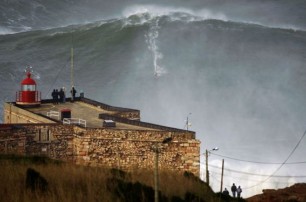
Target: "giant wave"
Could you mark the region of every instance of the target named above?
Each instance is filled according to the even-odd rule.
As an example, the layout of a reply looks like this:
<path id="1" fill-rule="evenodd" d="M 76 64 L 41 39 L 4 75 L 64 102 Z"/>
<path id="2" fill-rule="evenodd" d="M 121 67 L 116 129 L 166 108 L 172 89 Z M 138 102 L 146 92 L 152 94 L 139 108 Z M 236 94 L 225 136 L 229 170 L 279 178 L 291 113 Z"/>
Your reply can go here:
<path id="1" fill-rule="evenodd" d="M 196 131 L 203 144 L 202 148 L 217 144 L 229 156 L 246 155 L 250 159 L 281 161 L 291 148 L 286 145 L 293 145 L 299 137 L 299 132 L 303 131 L 306 109 L 304 105 L 306 98 L 304 91 L 306 71 L 304 67 L 305 62 L 306 32 L 287 29 L 266 27 L 258 24 L 235 22 L 221 15 L 199 15 L 183 9 L 179 10 L 167 9 L 162 12 L 151 12 L 152 9 L 138 11 L 138 7 L 124 11 L 124 16 L 100 20 L 89 23 L 73 23 L 68 26 L 44 29 L 39 26 L 31 30 L 8 34 L 10 30 L 4 30 L 4 35 L 0 35 L 0 75 L 2 90 L 0 96 L 1 102 L 14 101 L 15 92 L 19 89 L 25 67 L 30 64 L 34 69 L 39 88 L 43 93 L 43 98 L 49 98 L 53 88 L 68 87 L 70 82 L 70 49 L 73 45 L 75 52 L 75 82 L 78 91 L 84 91 L 86 96 L 109 104 L 140 109 L 142 113 L 142 120 L 182 128 L 184 127 L 186 115 L 192 112 L 192 129 Z M 248 172 L 253 172 L 255 168 L 263 172 L 262 168 L 247 165 Z M 297 159 L 305 153 L 302 149 L 293 158 Z M 244 187 L 252 186 L 252 180 L 244 182 Z M 228 166 L 239 168 L 240 164 L 229 163 Z M 266 151 L 266 156 L 258 155 L 258 151 Z M 293 168 L 294 172 L 300 172 L 302 168 Z M 273 149 L 266 150 L 270 145 L 274 145 Z M 226 180 L 227 186 L 233 181 Z M 273 168 L 265 168 L 272 172 Z M 284 169 L 286 175 L 289 169 Z M 214 164 L 221 163 L 216 160 Z M 281 184 L 286 186 L 289 182 Z"/>

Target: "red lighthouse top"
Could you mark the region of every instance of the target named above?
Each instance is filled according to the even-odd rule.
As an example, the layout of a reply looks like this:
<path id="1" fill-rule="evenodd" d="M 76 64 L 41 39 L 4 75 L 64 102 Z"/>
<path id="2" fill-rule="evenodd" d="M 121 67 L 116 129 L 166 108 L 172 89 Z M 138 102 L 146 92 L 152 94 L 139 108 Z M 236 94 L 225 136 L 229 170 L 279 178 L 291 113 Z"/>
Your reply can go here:
<path id="1" fill-rule="evenodd" d="M 36 106 L 40 105 L 41 100 L 41 96 L 40 92 L 36 90 L 36 81 L 31 78 L 31 74 L 29 69 L 27 69 L 26 76 L 27 74 L 27 78 L 24 79 L 21 83 L 21 89 L 20 91 L 16 93 L 16 104 L 28 107 Z"/>
<path id="2" fill-rule="evenodd" d="M 31 74 L 28 70 L 27 74 L 27 78 L 22 81 L 21 84 L 22 85 L 36 85 L 35 79 L 34 81 L 31 77 Z"/>

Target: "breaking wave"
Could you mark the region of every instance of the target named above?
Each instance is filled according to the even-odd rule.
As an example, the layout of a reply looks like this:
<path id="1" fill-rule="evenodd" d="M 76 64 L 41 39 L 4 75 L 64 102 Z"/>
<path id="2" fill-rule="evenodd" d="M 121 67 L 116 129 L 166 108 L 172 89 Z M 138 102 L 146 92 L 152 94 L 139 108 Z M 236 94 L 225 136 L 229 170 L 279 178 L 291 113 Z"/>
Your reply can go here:
<path id="1" fill-rule="evenodd" d="M 137 5 L 129 7 L 115 17 L 92 21 L 88 23 L 72 23 L 68 26 L 52 28 L 47 29 L 41 24 L 23 24 L 23 17 L 14 23 L 25 26 L 21 30 L 10 28 L 8 23 L 0 25 L 0 63 L 1 69 L 0 74 L 2 89 L 0 96 L 1 102 L 13 100 L 15 93 L 20 87 L 19 83 L 24 76 L 24 68 L 28 65 L 33 66 L 39 88 L 44 98 L 48 98 L 51 89 L 70 85 L 70 49 L 73 45 L 75 52 L 75 84 L 78 90 L 82 89 L 87 97 L 114 105 L 125 106 L 142 110 L 142 120 L 181 128 L 184 123 L 184 117 L 191 111 L 193 116 L 193 128 L 204 146 L 217 143 L 221 149 L 233 144 L 237 150 L 228 147 L 229 156 L 238 156 L 237 151 L 247 150 L 255 158 L 262 158 L 258 155 L 258 150 L 266 151 L 271 158 L 279 158 L 269 151 L 263 147 L 277 143 L 279 153 L 284 154 L 286 145 L 279 141 L 281 137 L 290 141 L 295 141 L 292 136 L 288 139 L 286 135 L 296 134 L 296 128 L 303 129 L 306 111 L 304 105 L 306 80 L 305 59 L 306 35 L 304 31 L 269 27 L 252 22 L 236 22 L 221 13 L 215 13 L 207 9 L 197 11 L 183 8 L 162 7 Z M 45 7 L 36 7 L 36 14 L 47 12 Z M 245 142 L 252 142 L 246 149 L 240 149 Z M 0 115 L 4 111 L 0 105 Z M 26 16 L 23 12 L 19 16 Z"/>

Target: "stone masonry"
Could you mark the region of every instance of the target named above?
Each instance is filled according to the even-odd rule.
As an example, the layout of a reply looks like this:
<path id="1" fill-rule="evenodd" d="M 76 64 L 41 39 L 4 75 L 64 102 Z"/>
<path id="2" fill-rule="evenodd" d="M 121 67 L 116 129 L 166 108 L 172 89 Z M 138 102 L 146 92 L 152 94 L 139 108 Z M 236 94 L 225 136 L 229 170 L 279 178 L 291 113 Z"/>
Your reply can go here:
<path id="1" fill-rule="evenodd" d="M 159 163 L 161 169 L 184 171 L 188 171 L 193 173 L 198 176 L 199 174 L 200 159 L 199 155 L 200 151 L 200 142 L 194 139 L 190 139 L 190 134 L 174 132 L 156 131 L 135 131 L 104 129 L 83 129 L 77 126 L 56 124 L 0 124 L 0 152 L 4 154 L 39 155 L 47 156 L 51 158 L 72 162 L 82 165 L 99 166 L 116 168 L 126 170 L 131 170 L 134 168 L 152 169 L 154 165 L 154 155 L 153 148 L 156 144 L 160 148 Z M 160 143 L 165 137 L 172 137 L 172 142 L 165 144 Z"/>
<path id="2" fill-rule="evenodd" d="M 69 108 L 80 110 L 83 106 L 85 111 L 92 110 L 89 114 L 95 113 L 96 120 L 113 120 L 119 125 L 111 128 L 99 126 L 95 127 L 84 127 L 80 125 L 66 125 L 60 120 L 51 118 L 44 115 L 49 105 L 53 110 L 61 105 L 54 106 L 47 100 L 41 107 L 31 110 L 17 106 L 15 103 L 5 103 L 4 108 L 4 116 L 5 124 L 0 124 L 0 153 L 5 154 L 37 155 L 47 156 L 53 159 L 57 159 L 81 165 L 109 167 L 125 170 L 142 169 L 154 169 L 155 151 L 159 152 L 159 166 L 161 170 L 174 170 L 180 172 L 188 171 L 199 177 L 200 171 L 200 141 L 196 139 L 194 132 L 161 126 L 140 121 L 140 112 L 136 110 L 127 109 L 110 106 L 84 98 L 78 101 L 84 103 L 80 105 L 73 104 L 66 104 Z M 167 138 L 171 138 L 170 142 L 163 144 L 162 142 Z"/>

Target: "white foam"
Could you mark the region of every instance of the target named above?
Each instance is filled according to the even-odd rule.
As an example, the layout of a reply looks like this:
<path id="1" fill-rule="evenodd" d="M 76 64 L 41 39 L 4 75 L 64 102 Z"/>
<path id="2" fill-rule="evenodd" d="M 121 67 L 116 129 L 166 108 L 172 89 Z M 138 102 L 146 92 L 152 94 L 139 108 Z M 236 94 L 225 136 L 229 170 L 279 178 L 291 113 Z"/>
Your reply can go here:
<path id="1" fill-rule="evenodd" d="M 202 21 L 212 19 L 219 20 L 227 22 L 228 21 L 240 23 L 251 24 L 263 26 L 269 28 L 277 28 L 290 30 L 297 31 L 305 31 L 305 29 L 293 25 L 285 24 L 277 24 L 275 25 L 263 23 L 255 21 L 247 21 L 242 19 L 238 19 L 230 18 L 221 12 L 213 11 L 208 9 L 204 9 L 194 10 L 180 7 L 176 7 L 151 5 L 145 5 L 139 4 L 128 7 L 123 10 L 122 14 L 124 18 L 128 18 L 135 15 L 139 17 L 145 16 L 144 14 L 149 17 L 142 19 L 144 20 L 140 23 L 144 23 L 156 17 L 166 16 L 170 17 L 170 20 L 175 21 L 179 20 L 182 21 L 192 22 L 197 21 Z M 180 15 L 174 15 L 179 14 Z"/>
<path id="2" fill-rule="evenodd" d="M 138 16 L 145 13 L 149 14 L 151 17 L 150 19 L 155 18 L 153 17 L 167 16 L 171 17 L 172 20 L 181 20 L 194 21 L 198 21 L 210 19 L 214 19 L 226 21 L 228 20 L 226 16 L 222 13 L 214 12 L 207 9 L 203 9 L 196 11 L 190 9 L 179 7 L 169 7 L 150 5 L 136 5 L 128 7 L 122 12 L 123 17 L 127 18 L 134 15 L 138 15 Z M 176 13 L 180 13 L 182 15 L 172 15 Z"/>
<path id="3" fill-rule="evenodd" d="M 146 38 L 146 42 L 148 45 L 148 49 L 152 52 L 153 58 L 154 71 L 154 75 L 157 77 L 161 76 L 166 73 L 166 71 L 164 67 L 162 67 L 161 63 L 162 57 L 163 59 L 163 54 L 161 53 L 157 44 L 157 40 L 159 35 L 159 30 L 160 28 L 158 24 L 158 19 L 153 23 L 152 23 L 148 32 L 145 36 Z"/>
<path id="4" fill-rule="evenodd" d="M 13 30 L 0 26 L 0 35 L 14 34 L 15 32 Z"/>

